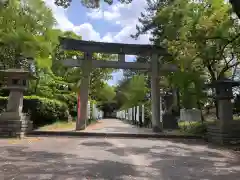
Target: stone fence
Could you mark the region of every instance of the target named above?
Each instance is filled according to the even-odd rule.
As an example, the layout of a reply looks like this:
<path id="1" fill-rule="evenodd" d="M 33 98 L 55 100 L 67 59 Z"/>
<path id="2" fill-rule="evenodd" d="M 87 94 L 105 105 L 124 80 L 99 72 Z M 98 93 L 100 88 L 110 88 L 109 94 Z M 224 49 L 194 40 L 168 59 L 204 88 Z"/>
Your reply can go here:
<path id="1" fill-rule="evenodd" d="M 145 109 L 144 105 L 138 105 L 140 106 L 135 106 L 131 108 L 129 108 L 125 110 L 118 111 L 116 114 L 116 117 L 119 119 L 127 121 L 132 124 L 137 125 L 141 127 L 145 125 L 146 124 L 145 119 Z"/>
<path id="2" fill-rule="evenodd" d="M 201 110 L 197 109 L 181 109 L 180 112 L 180 119 L 178 120 L 183 121 L 189 121 L 187 122 L 196 121 L 194 122 L 199 121 L 200 123 L 201 119 Z"/>
<path id="3" fill-rule="evenodd" d="M 88 101 L 88 106 L 87 110 L 88 114 L 88 119 L 98 120 L 103 118 L 103 112 L 97 108 L 97 107 L 95 103 L 90 103 L 92 102 Z"/>

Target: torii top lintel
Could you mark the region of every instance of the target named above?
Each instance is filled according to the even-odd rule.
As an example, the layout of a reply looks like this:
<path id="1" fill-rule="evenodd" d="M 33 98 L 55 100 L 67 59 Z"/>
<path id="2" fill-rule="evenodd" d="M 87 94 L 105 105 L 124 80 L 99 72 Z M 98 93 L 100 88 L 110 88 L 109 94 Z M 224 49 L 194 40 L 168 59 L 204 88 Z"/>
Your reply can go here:
<path id="1" fill-rule="evenodd" d="M 60 41 L 61 47 L 65 50 L 75 50 L 84 52 L 97 53 L 116 54 L 137 55 L 146 55 L 157 54 L 162 56 L 167 55 L 168 55 L 167 50 L 159 46 L 147 45 L 131 44 L 113 43 L 97 42 L 80 40 L 72 39 L 68 38 L 60 37 Z"/>

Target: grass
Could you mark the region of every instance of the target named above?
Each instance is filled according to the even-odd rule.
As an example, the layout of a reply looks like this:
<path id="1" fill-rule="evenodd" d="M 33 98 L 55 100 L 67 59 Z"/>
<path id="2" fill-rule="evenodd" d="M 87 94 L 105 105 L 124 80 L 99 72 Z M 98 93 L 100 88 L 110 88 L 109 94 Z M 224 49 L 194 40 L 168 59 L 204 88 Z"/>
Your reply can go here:
<path id="1" fill-rule="evenodd" d="M 75 130 L 76 125 L 76 121 L 67 122 L 65 121 L 57 121 L 52 124 L 46 125 L 42 127 L 38 128 L 38 130 L 47 131 L 70 131 Z M 97 120 L 90 119 L 87 123 L 87 127 L 88 126 L 97 122 Z"/>
<path id="2" fill-rule="evenodd" d="M 195 122 L 181 121 L 183 122 L 179 122 L 180 133 L 181 132 L 186 134 L 197 135 L 204 135 L 207 131 L 207 125 L 213 124 L 216 122 L 214 121 L 209 121 L 199 122 Z"/>
<path id="3" fill-rule="evenodd" d="M 62 121 L 56 121 L 55 123 L 47 125 L 44 126 L 39 128 L 38 130 L 50 131 L 63 130 L 74 130 L 76 125 L 76 122 L 74 121 L 70 122 Z"/>
<path id="4" fill-rule="evenodd" d="M 239 121 L 240 119 L 240 117 L 235 115 L 234 117 L 233 115 L 233 120 L 235 120 Z"/>

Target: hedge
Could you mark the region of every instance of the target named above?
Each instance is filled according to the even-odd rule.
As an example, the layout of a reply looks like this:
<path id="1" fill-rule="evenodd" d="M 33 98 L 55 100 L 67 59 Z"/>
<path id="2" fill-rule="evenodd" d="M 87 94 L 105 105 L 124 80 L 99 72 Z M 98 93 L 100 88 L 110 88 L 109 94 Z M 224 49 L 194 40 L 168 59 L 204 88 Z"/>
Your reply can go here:
<path id="1" fill-rule="evenodd" d="M 69 112 L 72 117 L 77 117 L 77 98 L 75 94 L 56 94 L 55 97 L 57 99 L 61 101 L 61 102 L 65 102 L 67 104 Z"/>
<path id="2" fill-rule="evenodd" d="M 68 106 L 60 101 L 41 97 L 35 96 L 24 96 L 23 105 L 23 111 L 24 113 L 28 113 L 30 116 L 30 118 L 33 122 L 33 126 L 36 128 L 43 125 L 50 124 L 56 121 L 67 120 L 68 118 Z M 7 102 L 8 97 L 0 97 L 0 109 L 2 110 L 6 108 Z"/>

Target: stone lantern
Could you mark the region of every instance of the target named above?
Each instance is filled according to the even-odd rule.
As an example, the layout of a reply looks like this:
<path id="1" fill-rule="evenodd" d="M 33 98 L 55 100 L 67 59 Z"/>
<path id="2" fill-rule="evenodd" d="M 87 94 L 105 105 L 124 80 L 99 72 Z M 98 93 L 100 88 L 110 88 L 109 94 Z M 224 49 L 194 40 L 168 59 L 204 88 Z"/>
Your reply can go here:
<path id="1" fill-rule="evenodd" d="M 175 100 L 176 98 L 174 92 L 174 90 L 168 92 L 163 95 L 164 103 L 164 112 L 162 116 L 163 128 L 166 129 L 178 129 L 178 121 L 176 117 L 176 115 L 174 111 L 176 108 Z"/>
<path id="2" fill-rule="evenodd" d="M 232 102 L 233 96 L 232 88 L 240 85 L 240 82 L 235 81 L 225 78 L 224 79 L 218 80 L 207 86 L 210 88 L 214 88 L 215 90 L 215 97 L 218 103 L 218 111 L 219 121 L 217 121 L 215 125 L 212 125 L 208 127 L 208 140 L 214 142 L 222 144 L 226 144 L 234 142 L 240 140 L 240 122 L 236 121 L 233 121 L 233 106 Z"/>
<path id="3" fill-rule="evenodd" d="M 32 123 L 31 123 L 26 115 L 22 113 L 23 103 L 23 94 L 25 90 L 27 90 L 29 78 L 33 77 L 30 72 L 22 69 L 6 69 L 8 70 L 3 70 L 2 69 L 1 74 L 2 72 L 5 78 L 5 86 L 2 88 L 10 90 L 9 91 L 9 96 L 7 104 L 6 111 L 1 114 L 0 117 L 0 135 L 5 136 L 13 137 L 16 136 L 20 137 L 24 135 L 27 131 L 31 129 L 32 125 Z"/>

